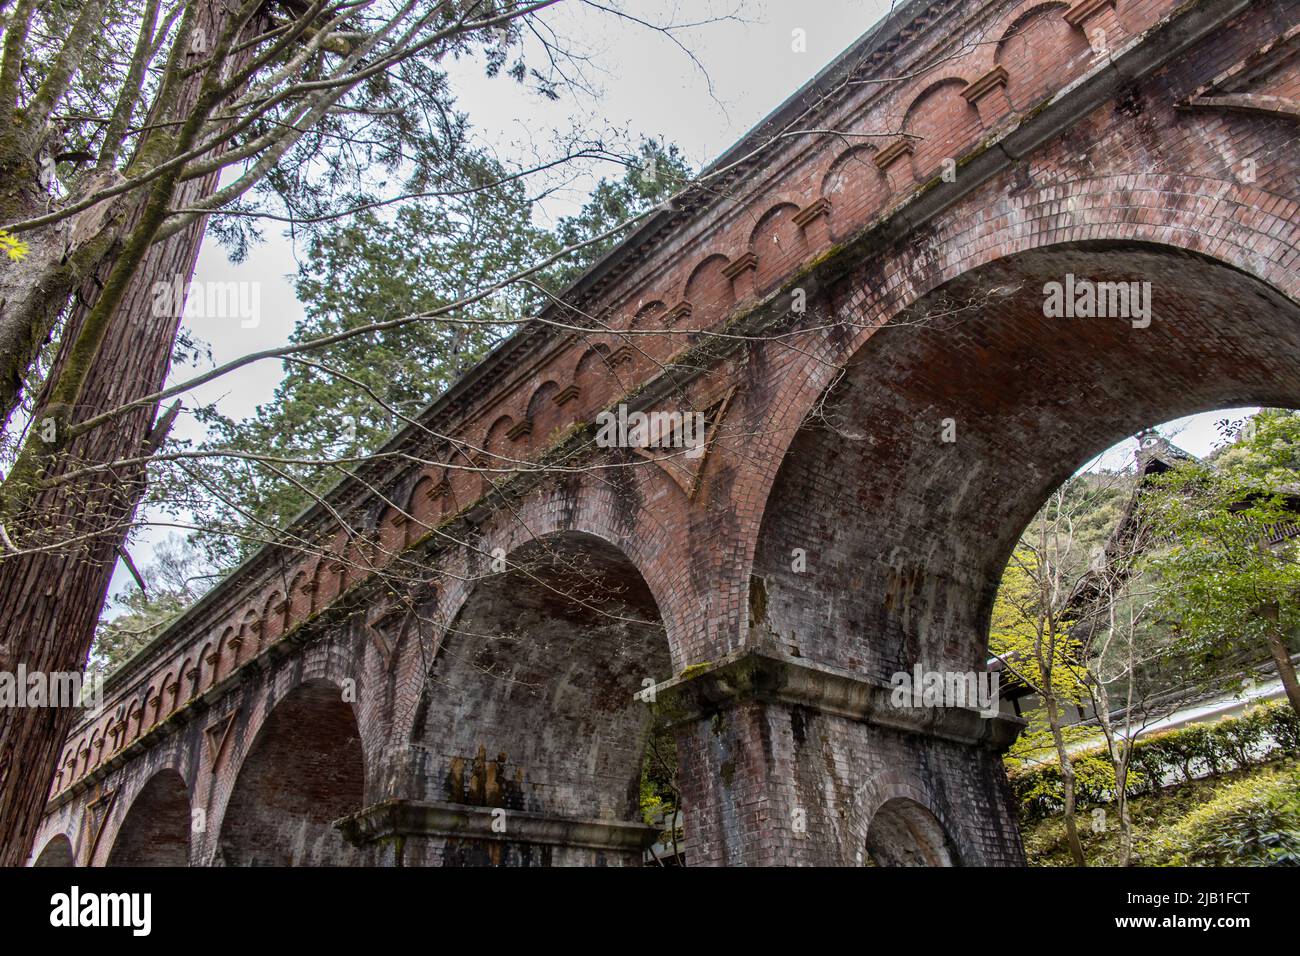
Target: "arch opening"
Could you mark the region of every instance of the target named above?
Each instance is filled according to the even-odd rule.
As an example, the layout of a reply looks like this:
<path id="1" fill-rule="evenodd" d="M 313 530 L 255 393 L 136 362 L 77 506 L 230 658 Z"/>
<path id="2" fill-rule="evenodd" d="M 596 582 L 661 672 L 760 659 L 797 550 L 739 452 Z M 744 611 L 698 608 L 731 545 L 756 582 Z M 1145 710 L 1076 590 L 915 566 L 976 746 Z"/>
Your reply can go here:
<path id="1" fill-rule="evenodd" d="M 73 849 L 69 838 L 63 834 L 58 834 L 48 841 L 32 865 L 36 867 L 72 867 L 76 865 Z"/>
<path id="2" fill-rule="evenodd" d="M 852 669 L 881 684 L 919 662 L 936 669 L 967 671 L 983 667 L 989 616 L 1003 568 L 1018 537 L 1051 492 L 1088 460 L 1145 427 L 1198 412 L 1240 406 L 1300 407 L 1300 307 L 1269 286 L 1216 260 L 1164 246 L 1110 242 L 1068 244 L 1008 256 L 952 280 L 865 341 L 822 406 L 825 412 L 803 428 L 790 445 L 771 488 L 756 548 L 754 573 L 767 597 L 759 632 L 807 657 Z M 1046 314 L 1047 284 L 1084 281 L 1149 284 L 1150 321 L 1139 316 L 1057 317 Z M 807 570 L 792 571 L 789 554 L 800 546 L 807 551 Z"/>
<path id="3" fill-rule="evenodd" d="M 344 701 L 340 687 L 322 679 L 302 684 L 287 695 L 267 717 L 240 769 L 222 821 L 218 849 L 219 861 L 231 866 L 311 866 L 356 865 L 362 862 L 359 851 L 348 844 L 332 823 L 364 806 L 364 756 L 357 722 L 352 705 Z"/>
<path id="4" fill-rule="evenodd" d="M 151 777 L 135 798 L 120 827 L 105 865 L 112 867 L 155 866 L 184 867 L 190 864 L 190 837 L 192 822 L 189 794 L 184 781 L 175 770 L 161 770 Z"/>
<path id="5" fill-rule="evenodd" d="M 530 543 L 509 555 L 507 571 L 480 580 L 443 638 L 412 734 L 420 796 L 434 802 L 522 811 L 553 818 L 639 824 L 642 764 L 652 726 L 651 708 L 634 698 L 647 678 L 661 680 L 672 671 L 666 636 L 651 590 L 629 559 L 616 547 L 590 534 L 563 532 Z M 534 865 L 623 862 L 639 859 L 640 848 L 591 852 L 521 842 L 450 839 L 430 862 L 458 865 Z"/>
<path id="6" fill-rule="evenodd" d="M 958 858 L 954 847 L 942 825 L 930 810 L 908 798 L 894 798 L 883 804 L 874 814 L 866 836 L 864 862 L 870 866 L 903 866 L 910 867 L 958 865 Z"/>

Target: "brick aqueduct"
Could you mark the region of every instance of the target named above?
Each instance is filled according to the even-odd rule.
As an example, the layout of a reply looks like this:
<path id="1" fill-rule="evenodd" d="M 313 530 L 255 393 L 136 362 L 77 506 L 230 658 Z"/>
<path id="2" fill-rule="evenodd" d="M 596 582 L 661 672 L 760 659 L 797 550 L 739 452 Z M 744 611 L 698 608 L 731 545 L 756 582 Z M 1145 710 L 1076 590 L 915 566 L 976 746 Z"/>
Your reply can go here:
<path id="1" fill-rule="evenodd" d="M 1020 863 L 1024 858 L 1000 760 L 1020 722 L 960 708 L 892 708 L 887 688 L 894 671 L 983 669 L 987 621 L 998 577 L 1016 537 L 1053 488 L 1091 455 L 1143 427 L 1200 410 L 1251 404 L 1300 407 L 1300 3 L 1295 0 L 912 0 L 871 31 L 713 166 L 709 183 L 661 210 L 585 276 L 550 316 L 510 337 L 387 448 L 400 453 L 368 463 L 301 519 L 300 533 L 324 546 L 265 548 L 110 679 L 104 710 L 70 736 L 32 858 L 39 864 L 622 864 L 639 862 L 649 829 L 638 820 L 637 782 L 652 716 L 640 693 L 648 677 L 677 742 L 690 864 Z M 632 409 L 703 409 L 710 427 L 704 455 L 666 458 L 596 446 L 594 416 L 622 402 Z M 1151 283 L 1152 320 L 1044 317 L 1043 285 L 1070 276 Z"/>

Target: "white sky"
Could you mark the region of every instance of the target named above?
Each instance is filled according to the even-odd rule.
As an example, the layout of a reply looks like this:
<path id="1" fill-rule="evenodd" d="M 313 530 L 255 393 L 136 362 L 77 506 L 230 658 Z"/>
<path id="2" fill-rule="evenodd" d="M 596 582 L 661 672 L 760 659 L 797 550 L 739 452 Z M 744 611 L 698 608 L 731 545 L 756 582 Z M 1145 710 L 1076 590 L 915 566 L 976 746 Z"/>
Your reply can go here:
<path id="1" fill-rule="evenodd" d="M 486 79 L 478 60 L 465 60 L 450 67 L 461 108 L 468 113 L 480 142 L 494 149 L 503 161 L 524 161 L 576 123 L 626 130 L 633 142 L 645 135 L 677 144 L 697 169 L 714 159 L 895 6 L 886 0 L 640 0 L 632 8 L 645 20 L 687 22 L 734 14 L 736 18 L 702 25 L 677 35 L 698 63 L 663 36 L 629 22 L 620 22 L 583 4 L 567 3 L 548 15 L 558 32 L 577 39 L 578 50 L 589 57 L 585 75 L 599 97 L 579 102 L 568 97 L 555 104 L 524 92 L 507 78 Z M 294 294 L 295 249 L 269 224 L 266 242 L 252 249 L 244 263 L 232 265 L 214 239 L 203 245 L 195 281 L 256 283 L 261 313 L 256 326 L 244 329 L 238 319 L 186 319 L 193 332 L 210 345 L 217 364 L 285 341 L 303 311 Z M 243 418 L 270 397 L 282 373 L 280 362 L 257 363 L 197 390 L 192 404 L 216 400 L 225 414 Z M 608 164 L 546 201 L 534 214 L 542 226 L 579 208 L 596 176 L 620 177 L 622 169 Z M 1162 430 L 1192 454 L 1205 454 L 1216 441 L 1213 421 L 1226 415 L 1210 412 Z M 175 531 L 147 528 L 131 548 L 138 564 L 149 564 L 153 544 Z M 199 439 L 203 428 L 183 414 L 173 434 Z M 1131 459 L 1132 442 L 1107 455 L 1106 464 L 1119 464 Z M 805 31 L 806 53 L 792 50 L 792 31 Z M 120 567 L 110 593 L 115 593 L 130 580 Z"/>

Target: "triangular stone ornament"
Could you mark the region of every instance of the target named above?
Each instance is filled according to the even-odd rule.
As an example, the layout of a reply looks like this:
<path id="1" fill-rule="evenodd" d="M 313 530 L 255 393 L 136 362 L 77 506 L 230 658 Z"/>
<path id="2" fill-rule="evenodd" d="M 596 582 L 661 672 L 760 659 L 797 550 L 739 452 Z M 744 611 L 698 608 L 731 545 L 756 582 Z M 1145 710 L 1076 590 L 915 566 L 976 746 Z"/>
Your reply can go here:
<path id="1" fill-rule="evenodd" d="M 725 414 L 736 387 L 732 386 L 703 402 L 703 434 L 698 452 L 694 454 L 688 454 L 686 449 L 676 448 L 632 448 L 633 452 L 642 457 L 656 462 L 682 489 L 689 499 L 693 499 L 699 487 L 701 477 L 719 425 Z"/>
<path id="2" fill-rule="evenodd" d="M 214 773 L 224 749 L 237 714 L 237 710 L 232 710 L 231 712 L 218 719 L 204 730 L 211 767 Z"/>
<path id="3" fill-rule="evenodd" d="M 368 615 L 367 624 L 371 642 L 379 654 L 385 666 L 389 664 L 395 647 L 401 640 L 409 623 L 410 615 L 407 608 L 401 604 L 378 607 Z"/>
<path id="4" fill-rule="evenodd" d="M 85 865 L 89 866 L 93 862 L 96 850 L 116 798 L 117 791 L 104 789 L 101 783 L 94 799 L 86 805 L 86 825 L 90 832 L 90 836 Z"/>

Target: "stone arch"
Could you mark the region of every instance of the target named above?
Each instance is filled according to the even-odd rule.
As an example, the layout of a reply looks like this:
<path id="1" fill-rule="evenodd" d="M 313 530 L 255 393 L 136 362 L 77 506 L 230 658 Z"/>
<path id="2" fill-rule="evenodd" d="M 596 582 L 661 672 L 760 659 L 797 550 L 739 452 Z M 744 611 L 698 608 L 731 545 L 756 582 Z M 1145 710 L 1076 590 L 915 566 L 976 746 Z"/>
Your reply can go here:
<path id="1" fill-rule="evenodd" d="M 222 811 L 217 850 L 218 859 L 227 865 L 346 865 L 361 861 L 333 825 L 335 820 L 362 808 L 365 792 L 365 759 L 358 719 L 352 705 L 344 701 L 339 683 L 314 676 L 296 684 L 271 705 L 239 767 L 230 795 Z"/>
<path id="2" fill-rule="evenodd" d="M 33 862 L 32 867 L 76 867 L 75 855 L 71 841 L 64 833 L 58 833 L 48 840 Z"/>
<path id="3" fill-rule="evenodd" d="M 671 658 L 663 625 L 650 587 L 624 552 L 601 538 L 578 531 L 539 536 L 508 554 L 509 570 L 478 580 L 441 638 L 431 676 L 411 728 L 418 799 L 457 806 L 519 811 L 557 820 L 611 821 L 620 834 L 639 829 L 637 792 L 651 716 L 648 707 L 634 699 L 646 678 L 661 680 L 671 672 Z M 433 839 L 421 848 L 408 841 L 407 856 L 447 864 L 537 864 L 639 860 L 639 847 L 585 856 L 572 849 L 532 843 L 522 836 L 519 841 Z"/>
<path id="4" fill-rule="evenodd" d="M 105 864 L 110 867 L 151 866 L 188 866 L 190 859 L 190 837 L 192 826 L 189 792 L 184 781 L 175 769 L 165 768 L 152 775 L 136 795 L 120 825 Z"/>

